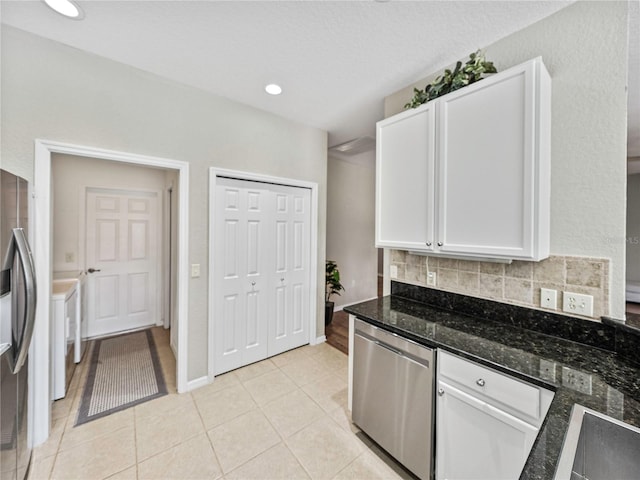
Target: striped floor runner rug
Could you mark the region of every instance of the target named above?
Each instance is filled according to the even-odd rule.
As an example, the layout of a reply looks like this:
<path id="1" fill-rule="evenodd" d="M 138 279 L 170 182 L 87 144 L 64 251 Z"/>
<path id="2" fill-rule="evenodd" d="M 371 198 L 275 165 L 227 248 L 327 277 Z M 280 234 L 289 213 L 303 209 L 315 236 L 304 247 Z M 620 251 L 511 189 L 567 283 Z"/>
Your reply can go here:
<path id="1" fill-rule="evenodd" d="M 77 418 L 76 426 L 167 394 L 167 390 L 156 348 L 151 331 L 147 330 L 96 340 L 92 354 L 88 375 Z"/>

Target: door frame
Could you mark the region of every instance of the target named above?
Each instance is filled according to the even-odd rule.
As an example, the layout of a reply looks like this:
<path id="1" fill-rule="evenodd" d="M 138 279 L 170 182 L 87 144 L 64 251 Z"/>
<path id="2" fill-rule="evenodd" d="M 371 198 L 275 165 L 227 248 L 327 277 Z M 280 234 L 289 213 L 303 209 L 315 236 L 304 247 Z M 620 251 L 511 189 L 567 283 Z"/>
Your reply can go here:
<path id="1" fill-rule="evenodd" d="M 178 351 L 176 357 L 176 375 L 177 391 L 181 393 L 188 391 L 187 370 L 188 299 L 189 271 L 188 267 L 189 237 L 189 162 L 148 156 L 40 139 L 35 139 L 33 197 L 33 214 L 30 218 L 31 236 L 39 295 L 37 304 L 35 328 L 30 352 L 33 368 L 29 386 L 33 405 L 32 442 L 34 446 L 44 442 L 48 438 L 51 422 L 51 411 L 49 387 L 49 344 L 51 309 L 52 263 L 52 213 L 51 163 L 53 153 L 74 155 L 119 162 L 176 170 L 178 174 L 179 198 L 177 225 L 177 254 L 178 258 L 177 287 Z"/>
<path id="2" fill-rule="evenodd" d="M 215 195 L 218 177 L 222 177 L 235 179 L 310 189 L 311 193 L 310 244 L 310 284 L 309 307 L 309 344 L 314 345 L 324 341 L 316 336 L 317 329 L 318 281 L 317 277 L 318 269 L 318 183 L 286 178 L 259 174 L 241 171 L 211 167 L 209 171 L 209 269 L 208 282 L 212 289 L 215 284 L 214 271 L 214 251 L 215 247 L 214 240 L 215 216 Z M 214 379 L 215 347 L 215 327 L 214 322 L 215 292 L 211 291 L 208 300 L 209 304 L 208 309 L 208 381 L 212 383 Z"/>
<path id="3" fill-rule="evenodd" d="M 87 196 L 92 191 L 104 190 L 123 195 L 127 193 L 142 194 L 148 198 L 155 198 L 157 210 L 155 236 L 161 239 L 158 246 L 156 264 L 157 272 L 156 279 L 157 291 L 161 291 L 166 295 L 166 284 L 170 284 L 170 278 L 168 283 L 167 278 L 169 272 L 162 260 L 165 254 L 165 244 L 166 238 L 164 234 L 165 226 L 165 208 L 163 190 L 123 188 L 104 187 L 97 184 L 83 185 L 79 190 L 79 216 L 78 227 L 79 233 L 78 258 L 87 268 Z M 168 309 L 166 309 L 166 302 L 161 301 L 160 297 L 158 297 L 155 304 L 157 319 L 156 317 L 155 326 L 162 326 L 166 324 L 166 319 L 170 318 Z M 168 324 L 166 328 L 170 328 L 170 320 Z M 87 275 L 87 286 L 89 279 Z"/>

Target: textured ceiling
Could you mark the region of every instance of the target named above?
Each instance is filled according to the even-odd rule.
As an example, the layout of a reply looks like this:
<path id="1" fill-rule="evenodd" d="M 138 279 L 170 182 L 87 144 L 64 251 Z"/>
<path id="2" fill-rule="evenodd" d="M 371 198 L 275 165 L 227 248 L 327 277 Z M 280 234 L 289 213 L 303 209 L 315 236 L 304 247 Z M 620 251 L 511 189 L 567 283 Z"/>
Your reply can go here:
<path id="1" fill-rule="evenodd" d="M 364 135 L 374 136 L 376 121 L 382 118 L 384 97 L 476 50 L 527 26 L 567 6 L 571 1 L 206 1 L 78 1 L 86 14 L 83 21 L 70 21 L 52 12 L 42 1 L 1 1 L 3 23 L 160 75 L 328 131 L 330 146 Z M 285 91 L 275 98 L 264 93 L 264 84 L 279 83 Z"/>

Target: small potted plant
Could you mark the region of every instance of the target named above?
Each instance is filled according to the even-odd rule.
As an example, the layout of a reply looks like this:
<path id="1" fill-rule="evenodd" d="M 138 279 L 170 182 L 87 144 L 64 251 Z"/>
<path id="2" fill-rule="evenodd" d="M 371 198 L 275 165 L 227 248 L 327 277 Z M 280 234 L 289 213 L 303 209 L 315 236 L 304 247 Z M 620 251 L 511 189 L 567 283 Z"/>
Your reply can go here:
<path id="1" fill-rule="evenodd" d="M 329 325 L 332 321 L 335 302 L 330 301 L 331 295 L 339 295 L 344 289 L 340 281 L 340 273 L 335 261 L 327 260 L 326 265 L 325 311 L 325 326 Z"/>

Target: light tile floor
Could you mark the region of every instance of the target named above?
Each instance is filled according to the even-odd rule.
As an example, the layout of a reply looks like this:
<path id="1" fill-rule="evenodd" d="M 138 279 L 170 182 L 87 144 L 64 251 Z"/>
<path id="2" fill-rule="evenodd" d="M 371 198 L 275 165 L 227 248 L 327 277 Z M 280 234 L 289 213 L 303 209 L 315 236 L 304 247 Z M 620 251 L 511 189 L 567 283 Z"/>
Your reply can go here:
<path id="1" fill-rule="evenodd" d="M 78 407 L 87 373 L 88 354 L 77 368 L 66 397 L 54 403 L 52 432 L 49 440 L 34 450 L 29 480 L 49 479 L 276 479 L 390 479 L 413 478 L 352 424 L 347 409 L 347 356 L 327 344 L 302 347 L 217 377 L 212 384 L 185 394 L 177 394 L 175 388 L 175 360 L 168 343 L 168 331 L 158 328 L 153 331 L 170 393 L 165 396 L 74 428 Z"/>

